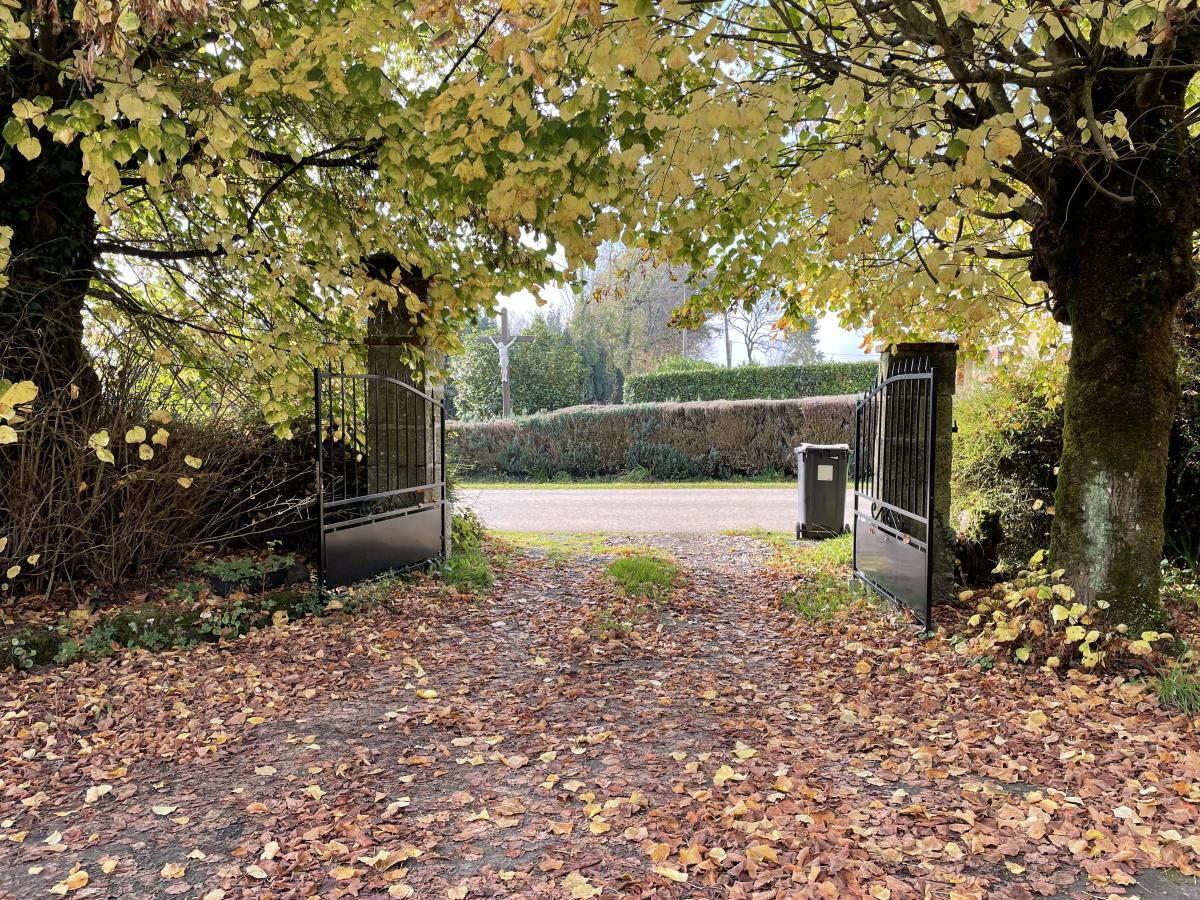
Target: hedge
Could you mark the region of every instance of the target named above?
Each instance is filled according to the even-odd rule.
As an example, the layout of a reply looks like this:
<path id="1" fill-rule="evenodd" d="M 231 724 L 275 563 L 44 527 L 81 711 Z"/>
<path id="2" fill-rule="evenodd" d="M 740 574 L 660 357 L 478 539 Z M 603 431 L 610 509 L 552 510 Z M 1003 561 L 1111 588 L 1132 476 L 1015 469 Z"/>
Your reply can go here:
<path id="1" fill-rule="evenodd" d="M 576 407 L 517 419 L 451 423 L 451 453 L 460 474 L 550 477 L 563 473 L 578 478 L 608 476 L 642 470 L 657 479 L 719 478 L 734 475 L 754 475 L 795 472 L 794 448 L 802 443 L 851 443 L 854 424 L 855 397 L 844 396 L 783 400 L 750 400 Z"/>
<path id="2" fill-rule="evenodd" d="M 743 366 L 732 368 L 678 372 L 663 372 L 631 376 L 626 379 L 624 396 L 627 403 L 760 399 L 787 399 L 860 393 L 872 386 L 878 370 L 876 361 L 855 362 L 773 366 Z"/>

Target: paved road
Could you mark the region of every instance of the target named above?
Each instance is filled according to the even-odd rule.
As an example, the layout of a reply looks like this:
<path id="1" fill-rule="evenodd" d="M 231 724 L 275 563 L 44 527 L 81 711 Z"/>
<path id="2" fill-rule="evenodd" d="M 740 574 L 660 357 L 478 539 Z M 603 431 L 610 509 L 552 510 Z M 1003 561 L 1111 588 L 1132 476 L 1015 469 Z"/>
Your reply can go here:
<path id="1" fill-rule="evenodd" d="M 797 514 L 797 497 L 794 489 L 762 488 L 685 488 L 473 489 L 468 486 L 461 489 L 459 503 L 474 507 L 488 527 L 500 530 L 558 532 L 645 533 L 710 533 L 758 528 L 779 532 L 794 532 Z"/>

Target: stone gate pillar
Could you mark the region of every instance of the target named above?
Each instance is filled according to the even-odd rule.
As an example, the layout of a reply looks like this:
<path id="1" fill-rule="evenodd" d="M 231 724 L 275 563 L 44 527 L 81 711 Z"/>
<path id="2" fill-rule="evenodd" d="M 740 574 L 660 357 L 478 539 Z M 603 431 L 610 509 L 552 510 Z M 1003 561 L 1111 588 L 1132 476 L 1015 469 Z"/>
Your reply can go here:
<path id="1" fill-rule="evenodd" d="M 933 599 L 935 603 L 951 594 L 954 588 L 955 534 L 950 515 L 953 422 L 958 348 L 957 343 L 911 343 L 892 345 L 881 356 L 879 364 L 880 380 L 899 371 L 924 371 L 907 367 L 914 362 L 925 360 L 932 366 L 936 394 L 933 473 L 933 511 L 929 544 L 933 569 Z"/>

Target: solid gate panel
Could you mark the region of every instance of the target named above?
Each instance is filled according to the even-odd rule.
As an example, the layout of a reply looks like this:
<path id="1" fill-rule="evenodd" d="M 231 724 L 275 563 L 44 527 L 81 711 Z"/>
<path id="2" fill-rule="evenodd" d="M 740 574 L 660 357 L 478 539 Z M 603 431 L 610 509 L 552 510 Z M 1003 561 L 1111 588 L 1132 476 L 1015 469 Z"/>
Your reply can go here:
<path id="1" fill-rule="evenodd" d="M 327 587 L 344 586 L 372 577 L 386 571 L 407 568 L 438 556 L 442 553 L 441 505 L 333 531 L 325 535 L 326 562 L 324 580 Z"/>

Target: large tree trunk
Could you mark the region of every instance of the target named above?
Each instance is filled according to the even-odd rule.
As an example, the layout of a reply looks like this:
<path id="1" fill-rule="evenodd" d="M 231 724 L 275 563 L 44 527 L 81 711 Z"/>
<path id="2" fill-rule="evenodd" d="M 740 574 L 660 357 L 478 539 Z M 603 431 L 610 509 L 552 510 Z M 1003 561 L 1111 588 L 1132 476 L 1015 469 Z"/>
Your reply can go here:
<path id="1" fill-rule="evenodd" d="M 0 290 L 0 374 L 11 380 L 32 379 L 44 390 L 75 383 L 86 396 L 96 391 L 96 376 L 83 342 L 83 312 L 86 294 L 95 269 L 96 218 L 86 202 L 87 183 L 77 142 L 65 147 L 42 132 L 41 154 L 30 160 L 0 141 L 0 164 L 5 174 L 0 186 L 0 224 L 13 229 L 8 285 Z M 0 70 L 0 123 L 9 120 L 13 104 L 22 98 L 40 95 L 54 96 L 61 90 L 54 75 L 30 58 L 15 54 Z"/>
<path id="2" fill-rule="evenodd" d="M 1091 189 L 1071 164 L 1064 162 L 1055 175 L 1055 195 L 1048 206 L 1051 222 L 1035 231 L 1034 247 L 1043 277 L 1049 282 L 1059 313 L 1071 323 L 1071 353 L 1065 399 L 1064 446 L 1059 475 L 1050 555 L 1054 567 L 1063 569 L 1080 602 L 1106 610 L 1105 617 L 1113 623 L 1127 623 L 1134 632 L 1161 626 L 1167 617 L 1158 596 L 1169 438 L 1178 392 L 1172 325 L 1181 301 L 1194 284 L 1191 241 L 1195 225 L 1195 203 L 1186 165 L 1165 157 L 1147 160 L 1134 182 L 1135 202 L 1121 202 Z"/>

